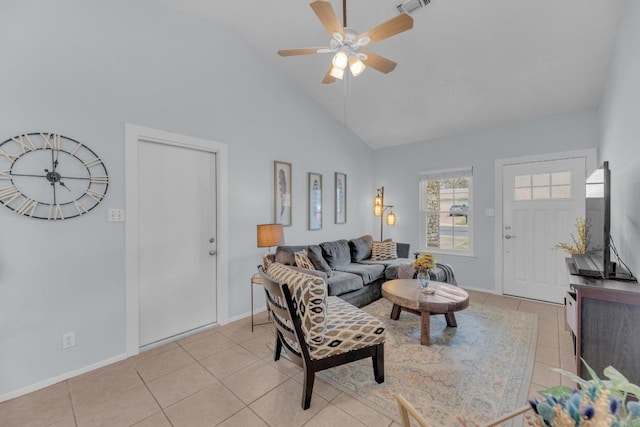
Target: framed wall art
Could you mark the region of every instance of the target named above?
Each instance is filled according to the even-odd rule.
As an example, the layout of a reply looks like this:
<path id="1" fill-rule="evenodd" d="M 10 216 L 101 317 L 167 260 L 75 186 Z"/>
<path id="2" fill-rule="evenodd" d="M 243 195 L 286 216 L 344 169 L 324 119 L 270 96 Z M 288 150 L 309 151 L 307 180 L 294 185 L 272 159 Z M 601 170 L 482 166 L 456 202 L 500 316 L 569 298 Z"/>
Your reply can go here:
<path id="1" fill-rule="evenodd" d="M 322 175 L 320 174 L 310 172 L 308 175 L 308 230 L 318 230 L 322 229 Z"/>
<path id="2" fill-rule="evenodd" d="M 337 172 L 335 174 L 335 224 L 345 224 L 347 221 L 347 178 L 346 174 Z"/>
<path id="3" fill-rule="evenodd" d="M 274 222 L 286 226 L 292 226 L 292 167 L 291 163 L 278 161 L 274 161 Z"/>

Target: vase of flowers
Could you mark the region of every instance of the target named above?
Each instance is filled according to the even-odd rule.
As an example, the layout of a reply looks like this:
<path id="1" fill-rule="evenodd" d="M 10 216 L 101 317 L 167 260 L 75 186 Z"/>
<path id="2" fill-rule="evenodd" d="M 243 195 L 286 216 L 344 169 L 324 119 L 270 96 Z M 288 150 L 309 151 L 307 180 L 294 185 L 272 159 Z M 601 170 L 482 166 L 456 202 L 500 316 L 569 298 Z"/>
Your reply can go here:
<path id="1" fill-rule="evenodd" d="M 577 218 L 575 224 L 576 234 L 570 233 L 572 243 L 561 242 L 556 244 L 553 249 L 563 250 L 569 254 L 584 254 L 590 246 L 590 223 L 584 218 Z"/>
<path id="2" fill-rule="evenodd" d="M 580 386 L 580 390 L 563 386 L 559 386 L 540 392 L 544 399 L 534 399 L 529 401 L 536 414 L 535 425 L 541 427 L 547 426 L 554 427 L 572 427 L 576 426 L 587 427 L 625 427 L 640 426 L 640 402 L 626 399 L 631 395 L 636 399 L 640 399 L 640 387 L 631 383 L 619 372 L 614 368 L 610 366 L 604 369 L 604 375 L 610 380 L 601 380 L 589 366 L 583 361 L 592 379 L 588 381 L 572 373 L 559 369 L 554 370 L 576 382 Z"/>
<path id="3" fill-rule="evenodd" d="M 420 283 L 420 289 L 427 289 L 429 285 L 430 277 L 430 270 L 435 267 L 434 255 L 426 253 L 421 255 L 413 262 L 413 266 L 416 270 L 415 277 Z"/>

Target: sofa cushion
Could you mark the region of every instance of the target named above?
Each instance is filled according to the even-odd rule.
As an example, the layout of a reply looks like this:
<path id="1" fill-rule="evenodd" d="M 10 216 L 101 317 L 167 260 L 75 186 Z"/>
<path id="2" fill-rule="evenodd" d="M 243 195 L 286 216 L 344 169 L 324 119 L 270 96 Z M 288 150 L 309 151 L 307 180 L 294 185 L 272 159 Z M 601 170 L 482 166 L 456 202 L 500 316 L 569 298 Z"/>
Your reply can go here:
<path id="1" fill-rule="evenodd" d="M 371 259 L 363 260 L 358 263 L 362 264 L 366 264 L 368 265 L 373 264 L 378 265 L 382 265 L 387 268 L 403 264 L 412 264 L 413 259 L 405 258 L 396 258 L 394 259 L 380 260 L 374 261 Z"/>
<path id="2" fill-rule="evenodd" d="M 371 254 L 373 242 L 373 237 L 370 235 L 366 235 L 360 237 L 356 239 L 350 240 L 349 243 L 351 254 L 351 258 L 352 262 L 357 262 L 371 257 Z"/>
<path id="3" fill-rule="evenodd" d="M 322 255 L 322 250 L 319 245 L 311 245 L 307 247 L 307 253 L 310 260 L 316 269 L 323 272 L 327 274 L 327 277 L 331 277 L 332 273 L 331 268 Z"/>
<path id="4" fill-rule="evenodd" d="M 322 249 L 322 254 L 325 259 L 331 268 L 334 269 L 339 266 L 349 264 L 351 261 L 351 255 L 348 242 L 345 238 L 338 241 L 324 242 L 319 245 Z"/>
<path id="5" fill-rule="evenodd" d="M 385 342 L 385 326 L 383 322 L 358 308 L 337 297 L 328 297 L 327 319 L 325 337 L 321 343 L 310 345 L 309 352 L 312 359 L 323 359 L 327 357 L 351 351 Z"/>
<path id="6" fill-rule="evenodd" d="M 325 282 L 322 278 L 312 275 L 302 273 L 278 262 L 270 263 L 267 273 L 273 280 L 279 282 L 287 284 L 291 293 L 297 314 L 301 318 L 302 328 L 308 345 L 319 344 L 323 342 L 325 331 L 327 307 Z"/>
<path id="7" fill-rule="evenodd" d="M 311 270 L 315 270 L 314 266 L 310 260 L 307 253 L 307 250 L 304 249 L 302 250 L 294 253 L 295 262 L 295 266 Z"/>
<path id="8" fill-rule="evenodd" d="M 345 293 L 363 288 L 364 284 L 362 277 L 358 275 L 340 271 L 334 271 L 331 277 L 327 279 L 328 295 L 341 295 Z"/>
<path id="9" fill-rule="evenodd" d="M 307 248 L 304 246 L 278 246 L 276 250 L 275 257 L 275 261 L 282 264 L 287 265 L 296 265 L 295 258 L 295 253 Z"/>
<path id="10" fill-rule="evenodd" d="M 384 278 L 384 274 L 385 266 L 380 264 L 371 264 L 353 263 L 337 267 L 336 271 L 339 271 L 356 274 L 363 278 L 363 282 L 365 285 L 373 282 L 379 279 Z"/>
<path id="11" fill-rule="evenodd" d="M 371 260 L 374 261 L 394 259 L 398 258 L 397 257 L 397 252 L 396 243 L 392 241 L 386 241 L 382 242 L 373 242 Z"/>
<path id="12" fill-rule="evenodd" d="M 321 278 L 326 282 L 328 278 L 326 273 L 313 269 L 314 270 L 308 269 L 307 269 L 295 266 L 288 266 L 288 268 L 290 268 L 294 270 L 302 273 L 307 274 Z"/>

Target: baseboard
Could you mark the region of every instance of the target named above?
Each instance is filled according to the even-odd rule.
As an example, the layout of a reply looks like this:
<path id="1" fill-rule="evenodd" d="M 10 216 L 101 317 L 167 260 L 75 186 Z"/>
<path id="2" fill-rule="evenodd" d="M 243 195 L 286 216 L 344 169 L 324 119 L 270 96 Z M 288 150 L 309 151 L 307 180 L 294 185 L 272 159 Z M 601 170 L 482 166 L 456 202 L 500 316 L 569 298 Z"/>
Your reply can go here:
<path id="1" fill-rule="evenodd" d="M 32 385 L 27 386 L 17 390 L 4 394 L 0 395 L 0 403 L 44 388 L 57 383 L 82 374 L 111 364 L 128 358 L 125 352 L 124 354 L 72 371 L 63 374 Z M 248 312 L 229 318 L 227 323 L 229 323 L 247 318 L 251 316 L 251 312 Z M 266 311 L 266 307 L 255 310 L 253 314 L 255 315 Z"/>
<path id="2" fill-rule="evenodd" d="M 126 354 L 122 354 L 112 358 L 69 372 L 63 374 L 32 385 L 27 386 L 17 390 L 4 394 L 0 395 L 0 403 L 44 388 L 68 379 L 85 373 L 111 364 L 123 360 L 127 358 Z"/>
<path id="3" fill-rule="evenodd" d="M 237 315 L 229 318 L 227 323 L 231 323 L 240 320 L 247 318 L 251 316 L 251 312 L 250 311 L 243 314 Z M 259 309 L 255 309 L 253 313 L 254 317 L 257 314 L 263 313 L 267 310 L 265 306 L 264 308 Z"/>

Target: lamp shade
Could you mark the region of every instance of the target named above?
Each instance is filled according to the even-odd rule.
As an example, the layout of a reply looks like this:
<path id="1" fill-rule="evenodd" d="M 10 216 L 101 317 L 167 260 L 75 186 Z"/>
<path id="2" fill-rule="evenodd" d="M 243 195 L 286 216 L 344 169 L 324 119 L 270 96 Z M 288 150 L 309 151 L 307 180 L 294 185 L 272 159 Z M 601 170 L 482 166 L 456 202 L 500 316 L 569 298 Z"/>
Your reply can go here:
<path id="1" fill-rule="evenodd" d="M 395 225 L 397 219 L 396 215 L 392 212 L 391 212 L 387 215 L 386 219 L 387 225 L 391 226 Z"/>
<path id="2" fill-rule="evenodd" d="M 276 246 L 284 244 L 284 237 L 283 228 L 282 224 L 258 224 L 257 227 L 257 247 L 269 247 Z"/>
<path id="3" fill-rule="evenodd" d="M 332 77 L 343 80 L 342 79 L 344 78 L 344 69 L 341 69 L 337 67 L 333 66 L 331 69 L 330 74 Z"/>
<path id="4" fill-rule="evenodd" d="M 383 197 L 380 192 L 379 192 L 374 199 L 374 215 L 377 217 L 381 216 L 383 212 Z"/>
<path id="5" fill-rule="evenodd" d="M 351 72 L 354 77 L 356 77 L 362 73 L 365 69 L 366 67 L 362 61 L 358 58 L 354 56 L 353 56 L 349 58 L 349 67 Z"/>
<path id="6" fill-rule="evenodd" d="M 347 67 L 348 63 L 348 57 L 347 53 L 343 50 L 341 48 L 334 56 L 332 60 L 332 62 L 333 66 L 339 69 L 343 70 Z"/>

